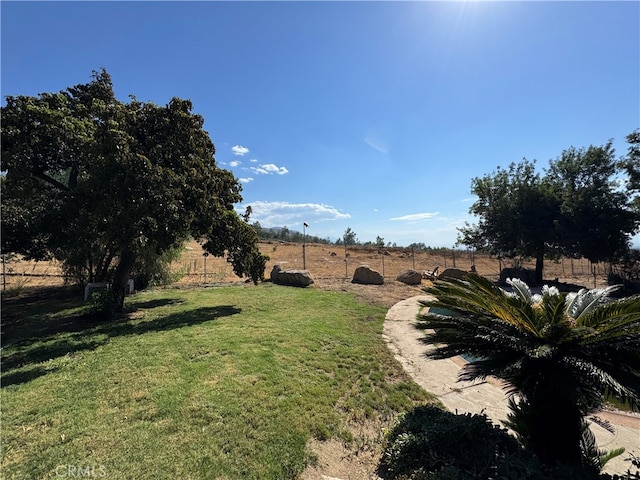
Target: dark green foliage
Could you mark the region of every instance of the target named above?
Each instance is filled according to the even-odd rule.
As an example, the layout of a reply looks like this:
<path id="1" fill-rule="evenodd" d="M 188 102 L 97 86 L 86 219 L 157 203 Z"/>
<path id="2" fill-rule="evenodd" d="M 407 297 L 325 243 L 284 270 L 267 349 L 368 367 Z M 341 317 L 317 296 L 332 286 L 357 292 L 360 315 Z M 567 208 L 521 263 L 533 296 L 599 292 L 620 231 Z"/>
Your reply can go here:
<path id="1" fill-rule="evenodd" d="M 491 423 L 485 415 L 454 414 L 432 406 L 422 406 L 407 412 L 397 423 L 388 435 L 379 470 L 380 474 L 387 480 L 495 480 L 541 480 L 546 479 L 569 480 L 585 480 L 601 478 L 595 470 L 579 466 L 543 466 L 534 454 L 524 449 L 507 430 Z"/>
<path id="2" fill-rule="evenodd" d="M 359 243 L 356 233 L 349 227 L 345 230 L 345 231 L 343 235 L 343 241 L 345 245 L 355 245 Z"/>
<path id="3" fill-rule="evenodd" d="M 640 129 L 636 129 L 626 137 L 627 142 L 629 145 L 627 155 L 621 160 L 620 164 L 627 174 L 628 180 L 627 189 L 636 193 L 640 192 Z M 637 195 L 634 199 L 634 208 L 640 213 L 640 195 Z"/>
<path id="4" fill-rule="evenodd" d="M 470 207 L 470 213 L 480 218 L 477 225 L 468 225 L 460 229 L 461 234 L 458 242 L 479 249 L 485 249 L 498 256 L 512 258 L 518 256 L 536 258 L 537 263 L 541 262 L 546 252 L 546 244 L 554 242 L 554 222 L 559 208 L 550 185 L 535 172 L 535 164 L 525 160 L 518 164 L 512 163 L 507 170 L 500 168 L 492 174 L 472 179 L 472 191 L 479 199 Z M 540 266 L 539 274 L 542 281 L 542 271 Z"/>
<path id="5" fill-rule="evenodd" d="M 94 291 L 91 295 L 92 304 L 95 315 L 102 320 L 111 320 L 118 312 L 119 305 L 114 301 L 114 297 L 111 291 L 105 289 Z"/>
<path id="6" fill-rule="evenodd" d="M 131 273 L 136 290 L 143 290 L 151 286 L 166 285 L 178 280 L 178 275 L 171 273 L 170 263 L 180 258 L 183 248 L 181 247 L 175 247 L 164 252 L 160 255 L 157 255 L 152 252 L 147 251 L 143 251 L 137 258 Z"/>
<path id="7" fill-rule="evenodd" d="M 639 219 L 638 212 L 632 208 L 630 191 L 621 190 L 618 185 L 618 177 L 621 173 L 620 163 L 616 160 L 611 142 L 603 146 L 599 147 L 591 146 L 585 149 L 570 148 L 564 151 L 561 157 L 551 162 L 546 177 L 550 181 L 559 206 L 559 213 L 555 221 L 555 230 L 557 247 L 564 256 L 582 256 L 592 261 L 609 261 L 619 258 L 629 250 L 630 236 L 637 231 Z"/>
<path id="8" fill-rule="evenodd" d="M 189 100 L 174 98 L 165 106 L 140 102 L 133 97 L 128 104 L 115 99 L 110 75 L 105 70 L 95 73 L 90 84 L 73 86 L 59 93 L 45 93 L 35 97 L 7 97 L 7 105 L 2 108 L 2 158 L 6 176 L 3 181 L 2 224 L 2 249 L 36 259 L 55 258 L 62 261 L 67 271 L 86 281 L 112 281 L 115 296 L 119 297 L 132 271 L 141 266 L 147 281 L 152 281 L 158 266 L 154 259 L 181 246 L 190 237 L 205 241 L 210 253 L 227 256 L 238 275 L 249 274 L 255 253 L 255 234 L 248 224 L 248 216 L 239 216 L 233 205 L 242 201 L 240 184 L 231 172 L 218 167 L 214 157 L 215 147 L 204 128 L 204 118 L 192 112 L 193 106 Z M 252 277 L 260 277 L 254 270 Z"/>
<path id="9" fill-rule="evenodd" d="M 621 293 L 625 293 L 628 295 L 640 293 L 640 250 L 636 249 L 632 249 L 612 267 L 607 279 L 609 285 L 623 285 Z"/>

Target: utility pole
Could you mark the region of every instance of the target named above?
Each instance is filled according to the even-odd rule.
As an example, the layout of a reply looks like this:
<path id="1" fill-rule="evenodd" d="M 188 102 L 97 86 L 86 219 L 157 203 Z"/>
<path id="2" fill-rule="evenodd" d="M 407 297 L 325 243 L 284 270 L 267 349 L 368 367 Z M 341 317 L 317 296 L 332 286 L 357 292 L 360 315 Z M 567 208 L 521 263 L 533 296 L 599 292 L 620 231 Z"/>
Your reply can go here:
<path id="1" fill-rule="evenodd" d="M 306 229 L 310 226 L 305 222 L 303 222 L 303 270 L 306 270 Z"/>

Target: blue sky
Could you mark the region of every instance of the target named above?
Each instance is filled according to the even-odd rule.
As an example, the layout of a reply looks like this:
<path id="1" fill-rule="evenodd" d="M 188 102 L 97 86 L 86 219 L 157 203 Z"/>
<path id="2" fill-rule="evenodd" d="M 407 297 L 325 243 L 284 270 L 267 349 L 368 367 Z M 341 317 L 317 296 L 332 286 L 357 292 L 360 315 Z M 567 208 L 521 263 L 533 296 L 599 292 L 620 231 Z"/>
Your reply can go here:
<path id="1" fill-rule="evenodd" d="M 299 232 L 306 221 L 309 234 L 336 239 L 350 227 L 361 241 L 375 241 L 377 236 L 402 246 L 419 241 L 431 246 L 454 246 L 459 226 L 475 221 L 467 212 L 474 199 L 470 192 L 471 179 L 524 159 L 537 160 L 541 168 L 570 146 L 601 145 L 613 137 L 618 154 L 626 152 L 625 136 L 640 126 L 640 2 L 130 2 L 1 2 L 1 96 L 58 91 L 90 80 L 91 72 L 104 67 L 111 74 L 117 97 L 126 102 L 130 93 L 139 99 L 165 105 L 173 96 L 191 99 L 217 149 L 216 160 L 243 182 L 244 205 L 252 205 L 255 219 L 265 226 L 286 226 Z"/>

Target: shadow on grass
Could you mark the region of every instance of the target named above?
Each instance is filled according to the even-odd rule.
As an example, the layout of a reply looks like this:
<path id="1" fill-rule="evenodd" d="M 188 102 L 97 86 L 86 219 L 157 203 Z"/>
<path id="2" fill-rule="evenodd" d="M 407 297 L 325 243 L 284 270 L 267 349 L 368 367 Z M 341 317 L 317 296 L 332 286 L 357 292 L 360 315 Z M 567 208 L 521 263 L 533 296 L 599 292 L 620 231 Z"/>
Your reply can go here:
<path id="1" fill-rule="evenodd" d="M 88 312 L 90 304 L 82 302 L 82 294 L 77 287 L 45 287 L 39 290 L 20 292 L 20 295 L 2 299 L 2 316 L 1 323 L 3 348 L 10 345 L 18 346 L 27 344 L 64 333 L 78 332 L 95 326 L 98 318 Z M 87 307 L 75 314 L 64 315 L 65 310 L 83 307 Z"/>
<path id="2" fill-rule="evenodd" d="M 202 307 L 175 313 L 171 313 L 167 315 L 149 320 L 135 320 L 125 319 L 117 321 L 105 322 L 93 330 L 92 333 L 105 335 L 112 337 L 127 335 L 138 335 L 153 332 L 157 332 L 195 325 L 225 317 L 235 315 L 240 313 L 241 309 L 228 305 L 221 306 Z"/>
<path id="3" fill-rule="evenodd" d="M 3 314 L 3 340 L 6 346 L 0 359 L 2 366 L 1 386 L 24 383 L 56 369 L 54 368 L 42 368 L 41 363 L 79 352 L 93 350 L 106 343 L 111 338 L 160 332 L 201 324 L 240 313 L 241 309 L 228 305 L 195 308 L 186 311 L 183 299 L 162 299 L 146 302 L 131 302 L 128 306 L 130 313 L 118 319 L 110 321 L 100 320 L 94 315 L 85 311 L 71 315 L 49 318 L 64 309 L 57 306 L 57 297 L 53 303 L 49 297 L 45 302 L 49 304 L 49 309 L 39 301 L 21 309 L 19 304 L 11 305 L 7 317 Z M 181 311 L 151 318 L 132 318 L 132 313 L 171 305 L 181 305 Z"/>
<path id="4" fill-rule="evenodd" d="M 23 384 L 59 369 L 57 367 L 53 368 L 45 368 L 38 366 L 34 367 L 26 370 L 20 370 L 2 374 L 0 378 L 0 383 L 2 388 L 13 385 Z"/>
<path id="5" fill-rule="evenodd" d="M 3 380 L 6 372 L 19 368 L 30 365 L 44 362 L 67 355 L 86 350 L 93 350 L 104 343 L 104 341 L 87 340 L 64 338 L 64 339 L 48 341 L 30 345 L 26 347 L 18 349 L 13 353 L 2 356 L 2 362 Z"/>

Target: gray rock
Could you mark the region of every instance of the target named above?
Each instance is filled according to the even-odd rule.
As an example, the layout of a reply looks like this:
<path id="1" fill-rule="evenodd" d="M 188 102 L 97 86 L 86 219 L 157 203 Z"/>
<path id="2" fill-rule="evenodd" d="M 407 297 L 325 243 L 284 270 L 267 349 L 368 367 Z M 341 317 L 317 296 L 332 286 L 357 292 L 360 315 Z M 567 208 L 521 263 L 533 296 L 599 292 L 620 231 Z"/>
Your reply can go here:
<path id="1" fill-rule="evenodd" d="M 309 271 L 305 270 L 283 270 L 279 265 L 275 265 L 272 270 L 270 276 L 271 281 L 275 284 L 283 285 L 287 286 L 306 287 L 314 283 L 314 282 L 310 275 Z"/>
<path id="2" fill-rule="evenodd" d="M 366 265 L 361 265 L 355 270 L 353 278 L 351 283 L 355 283 L 369 285 L 380 285 L 384 284 L 384 279 L 382 275 L 377 271 L 372 269 Z"/>
<path id="3" fill-rule="evenodd" d="M 408 285 L 417 285 L 421 284 L 422 280 L 422 276 L 419 272 L 412 269 L 407 270 L 402 272 L 397 275 L 396 280 L 397 280 Z"/>
<path id="4" fill-rule="evenodd" d="M 469 272 L 454 268 L 446 268 L 439 276 L 438 274 L 438 279 L 444 279 L 448 278 L 457 279 L 463 279 L 467 276 Z"/>

